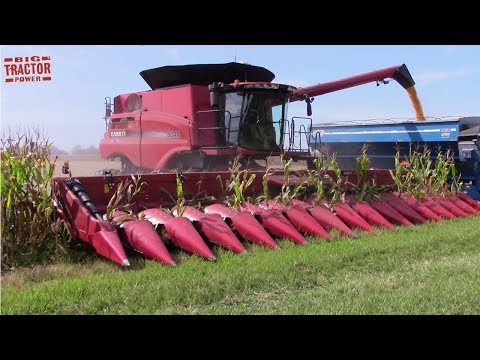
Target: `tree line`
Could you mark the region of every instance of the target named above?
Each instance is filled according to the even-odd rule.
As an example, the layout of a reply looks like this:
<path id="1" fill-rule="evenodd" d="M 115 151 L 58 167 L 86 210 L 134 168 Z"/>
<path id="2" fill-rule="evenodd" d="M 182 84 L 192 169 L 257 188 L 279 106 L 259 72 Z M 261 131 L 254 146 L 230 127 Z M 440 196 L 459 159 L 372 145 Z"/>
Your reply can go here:
<path id="1" fill-rule="evenodd" d="M 50 150 L 50 154 L 53 155 L 87 155 L 98 154 L 99 150 L 97 146 L 92 145 L 84 147 L 78 144 L 74 146 L 73 147 L 70 152 L 59 148 L 55 146 L 52 146 Z"/>

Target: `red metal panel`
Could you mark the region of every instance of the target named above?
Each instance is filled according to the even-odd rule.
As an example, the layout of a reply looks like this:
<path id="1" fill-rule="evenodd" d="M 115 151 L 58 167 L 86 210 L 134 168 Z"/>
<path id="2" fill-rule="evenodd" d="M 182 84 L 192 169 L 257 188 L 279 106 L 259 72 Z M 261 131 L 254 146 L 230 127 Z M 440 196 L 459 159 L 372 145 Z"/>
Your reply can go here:
<path id="1" fill-rule="evenodd" d="M 217 123 L 218 112 L 204 112 L 207 111 L 212 110 L 210 103 L 210 93 L 207 86 L 191 86 L 190 91 L 192 100 L 192 118 L 195 123 L 192 129 L 192 146 L 218 146 L 217 136 L 219 135 L 218 130 L 212 129 L 207 130 L 203 128 L 212 128 L 221 125 Z"/>
<path id="2" fill-rule="evenodd" d="M 85 242 L 91 244 L 97 253 L 121 265 L 128 266 L 129 263 L 122 245 L 117 233 L 108 221 L 99 220 L 95 218 L 82 203 L 78 197 L 70 190 L 69 190 L 64 182 L 58 181 L 53 184 L 54 192 L 58 202 L 58 206 L 63 207 L 65 221 L 69 223 L 71 227 L 76 228 L 79 232 L 72 234 Z"/>
<path id="3" fill-rule="evenodd" d="M 186 206 L 182 216 L 188 218 L 193 224 L 199 233 L 212 242 L 238 253 L 244 252 L 246 251 L 242 244 L 235 235 L 219 214 L 206 214 L 191 206 Z M 175 209 L 174 213 L 176 217 L 178 215 Z"/>
<path id="4" fill-rule="evenodd" d="M 163 92 L 159 90 L 154 90 L 156 91 L 145 91 L 138 94 L 142 96 L 142 110 L 145 111 L 162 111 L 162 96 Z"/>
<path id="5" fill-rule="evenodd" d="M 191 121 L 185 118 L 163 112 L 152 111 L 142 112 L 141 119 L 141 127 L 142 131 L 141 144 L 141 166 L 150 169 L 164 169 L 171 158 L 181 151 L 189 151 L 191 147 L 190 131 Z"/>
<path id="6" fill-rule="evenodd" d="M 256 217 L 260 224 L 272 234 L 277 236 L 282 237 L 297 243 L 303 244 L 307 242 L 307 241 L 295 228 L 284 216 L 279 210 L 275 209 L 271 209 L 265 210 L 256 205 L 249 203 L 244 203 L 242 206 L 242 210 L 249 212 Z"/>
<path id="7" fill-rule="evenodd" d="M 117 114 L 112 116 L 108 123 L 108 128 L 99 146 L 100 154 L 103 158 L 110 158 L 122 155 L 128 158 L 134 165 L 139 166 L 141 165 L 140 154 L 140 132 L 141 128 L 140 123 L 140 112 Z"/>
<path id="8" fill-rule="evenodd" d="M 398 65 L 387 68 L 369 72 L 333 81 L 318 84 L 300 89 L 298 93 L 301 94 L 306 94 L 312 97 L 352 87 L 357 86 L 371 82 L 388 78 L 393 78 L 395 75 L 397 70 L 402 67 L 402 65 Z"/>

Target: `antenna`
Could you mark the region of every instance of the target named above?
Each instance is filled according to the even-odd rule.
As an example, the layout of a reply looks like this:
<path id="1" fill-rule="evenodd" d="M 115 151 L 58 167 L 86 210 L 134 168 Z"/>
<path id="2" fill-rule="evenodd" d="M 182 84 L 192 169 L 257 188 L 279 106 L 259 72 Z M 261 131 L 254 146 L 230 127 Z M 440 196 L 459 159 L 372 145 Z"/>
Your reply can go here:
<path id="1" fill-rule="evenodd" d="M 234 51 L 234 61 L 237 62 L 236 57 L 236 48 Z"/>

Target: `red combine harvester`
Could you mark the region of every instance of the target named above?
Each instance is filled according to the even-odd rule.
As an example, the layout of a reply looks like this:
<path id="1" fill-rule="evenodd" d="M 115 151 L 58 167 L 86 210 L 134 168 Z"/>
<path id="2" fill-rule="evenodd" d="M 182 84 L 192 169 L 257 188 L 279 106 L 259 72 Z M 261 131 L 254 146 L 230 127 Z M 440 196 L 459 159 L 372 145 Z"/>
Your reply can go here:
<path id="1" fill-rule="evenodd" d="M 405 65 L 391 67 L 332 82 L 324 83 L 301 89 L 293 86 L 273 83 L 274 74 L 265 68 L 241 63 L 205 64 L 163 67 L 142 71 L 141 75 L 152 90 L 116 96 L 112 105 L 109 98 L 106 99 L 106 131 L 100 145 L 101 156 L 106 159 L 121 158 L 123 172 L 176 169 L 203 170 L 226 169 L 236 155 L 242 154 L 244 160 L 263 158 L 283 152 L 294 158 L 310 158 L 308 142 L 310 137 L 305 126 L 295 126 L 296 117 L 288 120 L 288 102 L 303 100 L 307 102 L 307 115 L 311 115 L 311 102 L 315 96 L 375 81 L 384 83 L 387 78 L 394 78 L 405 88 L 413 87 L 414 81 Z M 294 146 L 294 139 L 300 139 L 298 146 Z"/>
<path id="2" fill-rule="evenodd" d="M 279 247 L 274 238 L 284 238 L 300 244 L 307 243 L 305 235 L 330 238 L 329 230 L 335 229 L 348 236 L 355 236 L 354 229 L 373 231 L 372 225 L 391 227 L 390 221 L 405 225 L 423 221 L 426 216 L 438 221 L 442 215 L 436 215 L 415 200 L 387 199 L 391 206 L 384 202 L 349 204 L 337 204 L 330 209 L 322 205 L 296 200 L 287 205 L 267 201 L 257 204 L 245 202 L 235 209 L 226 207 L 221 201 L 223 193 L 218 180 L 224 184 L 230 178 L 229 165 L 240 154 L 244 160 L 263 158 L 283 153 L 288 157 L 310 159 L 307 128 L 295 125 L 296 118 L 287 119 L 288 103 L 295 101 L 307 101 L 307 115 L 311 116 L 311 102 L 315 96 L 371 82 L 385 82 L 392 77 L 407 90 L 415 84 L 405 65 L 391 67 L 339 80 L 302 88 L 273 83 L 274 74 L 265 68 L 239 63 L 169 66 L 142 71 L 141 75 L 153 90 L 115 96 L 112 112 L 110 101 L 106 101 L 106 131 L 100 145 L 101 156 L 107 159 L 120 158 L 122 162 L 122 176 L 107 172 L 102 176 L 54 178 L 52 189 L 56 214 L 64 219 L 72 235 L 93 247 L 97 253 L 123 266 L 130 265 L 125 249 L 134 250 L 165 264 L 176 264 L 164 241 L 209 260 L 216 259 L 207 243 L 213 243 L 235 252 L 246 251 L 241 240 L 273 248 Z M 142 172 L 141 181 L 147 184 L 135 197 L 130 213 L 115 212 L 106 217 L 108 205 L 120 184 L 132 178 L 127 173 Z M 216 200 L 203 201 L 198 208 L 186 206 L 180 212 L 171 198 L 177 194 L 177 173 L 170 169 L 195 170 L 183 172 L 183 191 L 187 201 L 199 194 L 213 196 Z M 276 196 L 286 182 L 281 171 L 267 176 L 270 199 Z M 251 171 L 255 176 L 245 196 L 255 197 L 264 191 L 263 171 Z M 374 177 L 378 185 L 392 184 L 388 171 L 368 171 L 367 178 Z M 464 210 L 475 211 L 476 203 L 464 204 L 461 199 L 454 199 Z M 413 216 L 407 205 L 420 211 L 425 217 Z M 294 138 L 304 138 L 304 146 L 295 146 Z M 345 173 L 349 182 L 356 183 L 355 174 Z M 292 176 L 288 183 L 298 183 L 301 177 Z M 431 209 L 441 206 L 435 201 Z M 385 219 L 379 212 L 392 217 Z M 63 173 L 70 173 L 66 166 Z"/>

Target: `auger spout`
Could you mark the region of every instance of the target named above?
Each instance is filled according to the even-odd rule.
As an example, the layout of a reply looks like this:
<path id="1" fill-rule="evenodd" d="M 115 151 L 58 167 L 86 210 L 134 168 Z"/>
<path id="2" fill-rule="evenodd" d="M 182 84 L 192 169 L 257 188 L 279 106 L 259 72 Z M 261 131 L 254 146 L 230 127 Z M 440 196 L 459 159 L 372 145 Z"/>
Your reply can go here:
<path id="1" fill-rule="evenodd" d="M 297 89 L 297 96 L 291 99 L 291 101 L 305 100 L 309 102 L 311 97 L 313 97 L 365 84 L 372 82 L 383 83 L 388 83 L 387 79 L 394 79 L 407 91 L 414 107 L 417 119 L 423 121 L 425 118 L 421 105 L 416 94 L 415 83 L 408 69 L 405 64 L 402 64 L 357 75 L 333 81 L 326 82 L 311 86 Z"/>

